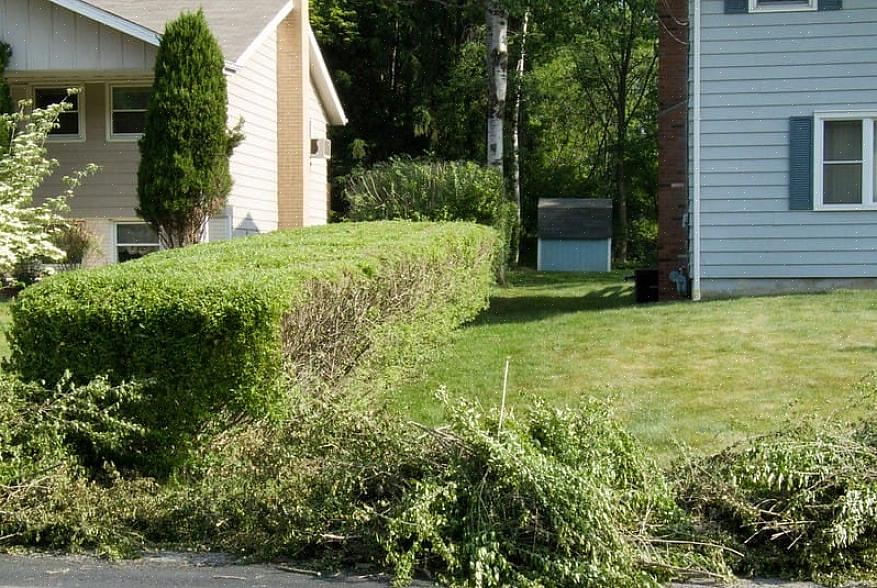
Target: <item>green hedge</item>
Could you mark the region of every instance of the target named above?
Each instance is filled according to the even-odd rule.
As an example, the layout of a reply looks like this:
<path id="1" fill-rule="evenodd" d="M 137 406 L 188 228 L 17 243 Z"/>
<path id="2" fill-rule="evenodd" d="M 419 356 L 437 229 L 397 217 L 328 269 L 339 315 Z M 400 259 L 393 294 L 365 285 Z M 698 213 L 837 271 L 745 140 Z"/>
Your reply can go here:
<path id="1" fill-rule="evenodd" d="M 518 233 L 517 206 L 506 197 L 502 174 L 495 169 L 487 168 L 470 161 L 456 161 L 448 162 L 429 159 L 412 159 L 408 157 L 394 157 L 369 169 L 358 169 L 348 176 L 344 193 L 350 205 L 348 219 L 354 221 L 397 220 L 432 221 L 466 221 L 493 226 L 503 237 L 502 263 L 508 261 L 511 253 L 516 249 Z"/>
<path id="2" fill-rule="evenodd" d="M 149 443 L 137 451 L 178 455 L 195 436 L 223 417 L 261 416 L 277 407 L 281 387 L 273 385 L 286 373 L 299 388 L 311 392 L 349 382 L 391 380 L 405 364 L 417 360 L 418 345 L 439 339 L 459 324 L 474 317 L 486 305 L 499 238 L 492 229 L 472 224 L 386 222 L 337 225 L 279 233 L 158 253 L 134 262 L 60 275 L 23 292 L 12 307 L 11 367 L 27 380 L 59 381 L 68 369 L 75 383 L 106 375 L 112 383 L 138 379 L 146 385 L 145 399 L 128 416 L 147 428 Z"/>

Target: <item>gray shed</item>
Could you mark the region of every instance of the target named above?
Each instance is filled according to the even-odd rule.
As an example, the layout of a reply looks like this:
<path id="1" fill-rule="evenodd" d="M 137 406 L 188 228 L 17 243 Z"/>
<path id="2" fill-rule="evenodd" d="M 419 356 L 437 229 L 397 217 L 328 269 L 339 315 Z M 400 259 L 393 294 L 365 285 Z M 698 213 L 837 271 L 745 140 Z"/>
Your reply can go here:
<path id="1" fill-rule="evenodd" d="M 538 205 L 538 271 L 590 272 L 607 272 L 611 270 L 612 210 L 612 201 L 608 199 L 540 199 Z"/>

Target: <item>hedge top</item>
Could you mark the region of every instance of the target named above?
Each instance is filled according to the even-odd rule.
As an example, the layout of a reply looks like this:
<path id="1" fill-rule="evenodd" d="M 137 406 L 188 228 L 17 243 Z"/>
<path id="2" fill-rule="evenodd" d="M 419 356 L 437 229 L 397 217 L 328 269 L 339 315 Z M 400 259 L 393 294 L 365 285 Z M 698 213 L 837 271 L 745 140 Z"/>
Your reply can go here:
<path id="1" fill-rule="evenodd" d="M 345 223 L 292 231 L 280 231 L 248 238 L 162 251 L 134 261 L 83 271 L 62 274 L 26 290 L 17 300 L 16 306 L 25 306 L 33 299 L 50 297 L 54 294 L 77 299 L 90 298 L 92 302 L 118 297 L 123 289 L 132 296 L 156 294 L 153 288 L 139 288 L 146 283 L 161 283 L 164 293 L 170 295 L 175 291 L 201 289 L 205 292 L 221 290 L 226 300 L 232 301 L 236 294 L 256 295 L 263 292 L 265 301 L 282 302 L 281 307 L 271 310 L 279 311 L 295 304 L 290 294 L 304 292 L 297 286 L 313 279 L 330 279 L 348 274 L 374 275 L 389 262 L 415 252 L 424 254 L 434 247 L 483 241 L 490 228 L 466 223 L 421 223 L 401 221 Z"/>

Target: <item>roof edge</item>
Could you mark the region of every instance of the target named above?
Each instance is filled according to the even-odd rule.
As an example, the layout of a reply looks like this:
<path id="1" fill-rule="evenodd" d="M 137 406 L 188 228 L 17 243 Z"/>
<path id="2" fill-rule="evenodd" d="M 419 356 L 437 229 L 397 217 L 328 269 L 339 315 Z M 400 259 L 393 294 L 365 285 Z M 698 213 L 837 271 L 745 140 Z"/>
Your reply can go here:
<path id="1" fill-rule="evenodd" d="M 114 29 L 154 46 L 159 46 L 161 35 L 157 32 L 99 8 L 83 0 L 48 0 L 54 4 Z"/>
<path id="2" fill-rule="evenodd" d="M 328 115 L 329 121 L 332 125 L 342 126 L 347 124 L 348 120 L 336 89 L 332 80 L 326 63 L 313 31 L 309 26 L 310 62 L 311 73 L 315 79 L 317 92 L 323 102 Z"/>
<path id="3" fill-rule="evenodd" d="M 267 38 L 294 9 L 294 0 L 289 0 L 256 37 L 247 47 L 242 54 L 234 59 L 235 66 L 239 67 L 243 67 L 246 63 L 259 48 Z"/>

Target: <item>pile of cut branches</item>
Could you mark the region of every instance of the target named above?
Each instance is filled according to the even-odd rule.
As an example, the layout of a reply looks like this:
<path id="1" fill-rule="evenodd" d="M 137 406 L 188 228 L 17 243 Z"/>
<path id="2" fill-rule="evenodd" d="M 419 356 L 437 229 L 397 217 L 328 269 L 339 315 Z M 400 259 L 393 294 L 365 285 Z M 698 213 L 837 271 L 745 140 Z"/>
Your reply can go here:
<path id="1" fill-rule="evenodd" d="M 877 421 L 850 423 L 811 420 L 805 424 L 735 446 L 707 459 L 691 462 L 679 472 L 679 498 L 683 506 L 706 524 L 727 535 L 745 555 L 740 564 L 740 571 L 746 573 L 804 578 L 831 584 L 877 577 Z"/>

